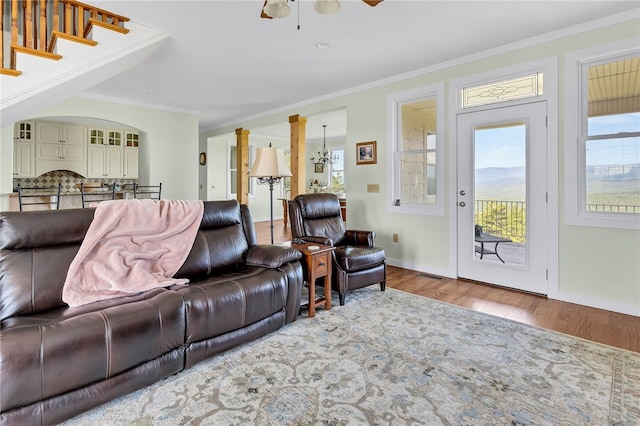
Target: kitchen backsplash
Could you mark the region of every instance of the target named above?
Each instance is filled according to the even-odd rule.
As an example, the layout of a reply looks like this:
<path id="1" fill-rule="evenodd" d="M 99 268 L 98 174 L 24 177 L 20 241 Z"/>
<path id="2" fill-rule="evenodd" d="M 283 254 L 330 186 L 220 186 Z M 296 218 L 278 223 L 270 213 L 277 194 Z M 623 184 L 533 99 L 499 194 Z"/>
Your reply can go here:
<path id="1" fill-rule="evenodd" d="M 71 193 L 75 192 L 79 193 L 80 191 L 76 184 L 87 182 L 99 182 L 107 184 L 116 183 L 120 185 L 137 183 L 138 179 L 104 179 L 86 178 L 73 172 L 65 170 L 59 170 L 46 173 L 35 178 L 13 178 L 13 187 L 16 188 L 18 184 L 25 187 L 46 187 L 56 185 L 59 181 L 62 185 L 61 189 L 63 193 Z"/>

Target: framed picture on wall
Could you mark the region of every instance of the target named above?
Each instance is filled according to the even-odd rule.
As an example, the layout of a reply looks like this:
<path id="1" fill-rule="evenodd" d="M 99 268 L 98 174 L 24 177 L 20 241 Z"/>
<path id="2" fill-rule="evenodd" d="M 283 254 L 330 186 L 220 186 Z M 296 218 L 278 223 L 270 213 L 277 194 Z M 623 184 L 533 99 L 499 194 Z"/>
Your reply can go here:
<path id="1" fill-rule="evenodd" d="M 377 164 L 377 158 L 376 141 L 369 141 L 367 142 L 356 143 L 356 165 L 373 164 Z"/>
<path id="2" fill-rule="evenodd" d="M 315 173 L 323 173 L 324 171 L 324 164 L 320 163 L 316 163 L 315 166 Z"/>

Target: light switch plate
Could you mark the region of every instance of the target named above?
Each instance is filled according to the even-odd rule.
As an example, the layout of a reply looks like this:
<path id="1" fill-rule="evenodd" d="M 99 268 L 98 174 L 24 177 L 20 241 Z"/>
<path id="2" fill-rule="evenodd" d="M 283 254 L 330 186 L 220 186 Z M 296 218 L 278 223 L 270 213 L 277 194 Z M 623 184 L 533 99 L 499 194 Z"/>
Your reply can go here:
<path id="1" fill-rule="evenodd" d="M 380 191 L 380 185 L 378 184 L 367 184 L 367 192 L 372 193 L 379 193 Z"/>

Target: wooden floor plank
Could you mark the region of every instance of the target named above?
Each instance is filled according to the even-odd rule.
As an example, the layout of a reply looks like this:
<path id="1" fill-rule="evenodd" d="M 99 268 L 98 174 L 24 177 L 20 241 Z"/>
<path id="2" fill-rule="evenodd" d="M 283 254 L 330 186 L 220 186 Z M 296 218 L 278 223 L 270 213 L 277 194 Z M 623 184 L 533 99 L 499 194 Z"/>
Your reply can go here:
<path id="1" fill-rule="evenodd" d="M 540 296 L 470 281 L 445 278 L 439 279 L 411 270 L 389 266 L 387 276 L 387 286 L 411 293 L 493 315 L 502 317 L 539 327 L 560 332 L 593 341 L 633 351 L 640 352 L 640 317 L 632 316 L 551 299 Z M 275 220 L 274 225 L 274 243 L 290 240 L 290 229 L 284 226 L 282 220 Z M 256 234 L 260 244 L 270 244 L 270 227 L 268 222 L 256 222 Z"/>

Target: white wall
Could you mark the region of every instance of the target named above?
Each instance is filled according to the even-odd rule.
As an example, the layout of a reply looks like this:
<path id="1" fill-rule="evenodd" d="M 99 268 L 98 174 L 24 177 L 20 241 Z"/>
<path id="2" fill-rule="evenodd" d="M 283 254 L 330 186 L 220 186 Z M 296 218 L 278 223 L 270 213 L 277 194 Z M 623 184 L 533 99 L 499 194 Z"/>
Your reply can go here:
<path id="1" fill-rule="evenodd" d="M 54 118 L 75 117 L 101 119 L 138 129 L 140 133 L 139 180 L 141 184 L 154 184 L 162 182 L 163 186 L 162 198 L 171 199 L 198 199 L 198 159 L 199 149 L 198 119 L 196 115 L 160 110 L 83 98 L 72 98 L 42 111 L 30 118 Z M 2 158 L 0 162 L 0 173 L 2 193 L 11 192 L 11 160 L 7 161 L 4 155 L 8 145 L 12 147 L 12 125 L 2 130 Z"/>
<path id="2" fill-rule="evenodd" d="M 6 126 L 0 130 L 0 211 L 8 210 L 8 194 L 12 192 L 13 182 L 12 174 L 13 172 L 13 126 Z"/>
<path id="3" fill-rule="evenodd" d="M 456 258 L 450 256 L 456 237 L 451 224 L 455 219 L 450 207 L 450 200 L 455 200 L 456 185 L 448 171 L 446 185 L 447 207 L 445 216 L 428 216 L 388 213 L 385 203 L 387 189 L 387 123 L 386 98 L 390 94 L 409 89 L 452 80 L 556 56 L 560 65 L 560 77 L 562 73 L 563 56 L 568 52 L 593 45 L 640 36 L 639 20 L 630 14 L 629 20 L 595 29 L 585 27 L 582 33 L 575 31 L 562 38 L 557 34 L 544 41 L 539 37 L 535 40 L 490 52 L 483 57 L 479 55 L 434 67 L 421 73 L 414 72 L 408 77 L 357 92 L 341 95 L 329 100 L 313 102 L 301 107 L 236 124 L 209 132 L 207 136 L 223 134 L 237 127 L 248 129 L 283 120 L 294 114 L 306 117 L 325 111 L 346 108 L 347 114 L 346 170 L 347 188 L 347 226 L 352 229 L 374 229 L 377 234 L 376 243 L 385 248 L 389 263 L 431 273 L 455 276 L 457 269 Z M 558 294 L 561 299 L 640 316 L 640 231 L 569 226 L 565 223 L 561 206 L 557 217 L 559 225 L 558 246 Z M 564 144 L 573 142 L 564 140 L 565 119 L 562 108 L 564 85 L 560 79 L 559 122 L 558 137 L 559 179 L 557 191 L 560 195 L 559 205 L 563 206 L 564 166 Z M 377 140 L 378 163 L 374 165 L 355 165 L 355 146 L 357 142 Z M 455 142 L 450 139 L 451 128 L 446 130 L 446 160 L 442 163 L 449 164 Z M 367 184 L 380 184 L 380 193 L 366 193 Z M 391 243 L 392 233 L 399 233 L 399 244 Z M 447 105 L 447 128 L 450 123 L 448 115 L 452 113 L 452 106 Z"/>
<path id="4" fill-rule="evenodd" d="M 224 200 L 230 198 L 228 192 L 229 182 L 228 163 L 229 165 L 228 147 L 236 145 L 236 133 L 228 133 L 220 136 L 206 138 L 207 142 L 206 148 L 207 152 L 206 181 L 202 184 L 207 186 L 205 200 Z M 254 182 L 254 194 L 249 196 L 248 204 L 254 221 L 270 221 L 270 196 L 269 185 Z M 271 142 L 273 147 L 288 150 L 289 141 L 280 140 L 276 138 L 269 138 L 259 135 L 253 135 L 249 132 L 249 143 L 252 157 L 255 155 L 255 150 L 260 147 L 267 147 Z M 281 196 L 280 184 L 275 184 L 273 192 L 273 210 L 274 220 L 283 218 L 282 201 L 277 199 Z M 254 160 L 250 158 L 250 167 Z"/>

